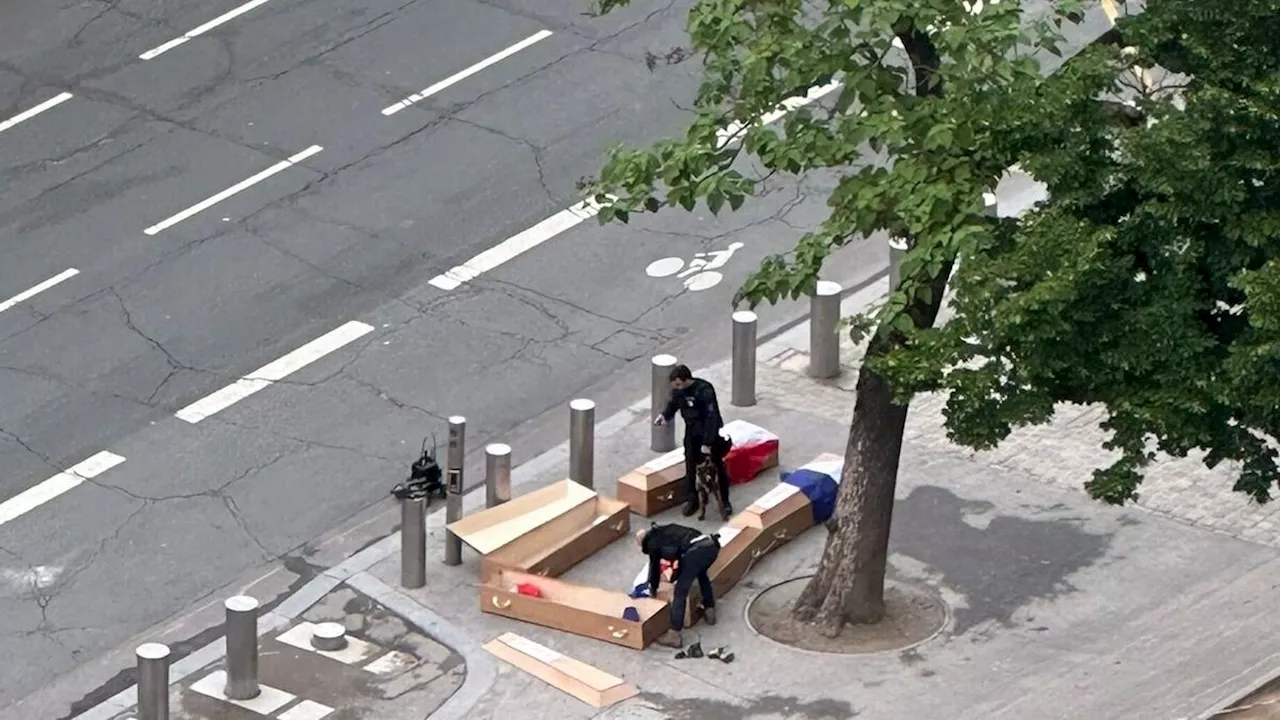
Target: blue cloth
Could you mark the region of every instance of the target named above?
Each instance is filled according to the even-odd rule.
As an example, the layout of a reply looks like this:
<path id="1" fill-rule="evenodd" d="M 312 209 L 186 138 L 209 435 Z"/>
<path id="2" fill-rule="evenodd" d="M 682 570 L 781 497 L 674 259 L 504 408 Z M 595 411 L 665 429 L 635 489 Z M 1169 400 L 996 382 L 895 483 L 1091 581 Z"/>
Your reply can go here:
<path id="1" fill-rule="evenodd" d="M 647 597 L 649 597 L 649 591 L 647 583 L 638 585 L 629 593 L 629 597 L 636 599 Z"/>
<path id="2" fill-rule="evenodd" d="M 834 513 L 839 485 L 835 478 L 820 472 L 805 468 L 801 468 L 782 475 L 782 482 L 795 486 L 806 496 L 812 507 L 815 524 L 825 523 Z"/>
<path id="3" fill-rule="evenodd" d="M 624 610 L 623 619 L 633 622 L 639 622 L 640 618 L 639 617 L 638 610 L 634 607 L 628 607 Z"/>

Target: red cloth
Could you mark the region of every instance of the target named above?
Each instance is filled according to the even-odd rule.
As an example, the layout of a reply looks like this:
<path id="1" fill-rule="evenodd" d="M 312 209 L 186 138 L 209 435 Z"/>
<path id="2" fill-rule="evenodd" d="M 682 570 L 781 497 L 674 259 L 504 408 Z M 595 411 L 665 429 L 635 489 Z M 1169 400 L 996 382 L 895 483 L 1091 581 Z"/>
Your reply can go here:
<path id="1" fill-rule="evenodd" d="M 736 420 L 726 424 L 725 428 L 733 443 L 724 461 L 731 485 L 739 485 L 749 482 L 771 466 L 779 449 L 779 438 L 767 430 L 740 420 Z"/>
<path id="2" fill-rule="evenodd" d="M 537 598 L 542 596 L 540 589 L 534 585 L 529 583 L 522 583 L 515 586 L 518 594 Z"/>

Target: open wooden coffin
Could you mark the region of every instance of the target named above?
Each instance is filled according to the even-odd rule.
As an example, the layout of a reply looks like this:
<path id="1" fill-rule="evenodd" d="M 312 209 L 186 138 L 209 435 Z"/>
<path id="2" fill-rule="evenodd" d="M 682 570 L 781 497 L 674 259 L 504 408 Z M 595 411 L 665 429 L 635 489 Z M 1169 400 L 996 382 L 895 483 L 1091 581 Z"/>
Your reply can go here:
<path id="1" fill-rule="evenodd" d="M 528 573 L 503 569 L 495 572 L 481 584 L 480 601 L 481 611 L 548 627 L 638 650 L 642 650 L 670 627 L 667 603 L 657 599 L 647 598 L 633 599 L 624 593 L 579 585 Z M 537 597 L 518 592 L 521 586 L 536 588 Z M 635 608 L 637 620 L 629 620 L 623 617 L 628 608 Z"/>
<path id="2" fill-rule="evenodd" d="M 576 506 L 482 558 L 482 580 L 503 569 L 512 569 L 550 577 L 557 577 L 630 531 L 630 508 L 625 502 L 596 495 L 594 500 Z"/>
<path id="3" fill-rule="evenodd" d="M 481 553 L 481 574 L 483 580 L 499 569 L 514 569 L 555 577 L 629 532 L 630 514 L 626 503 L 603 496 L 568 479 L 558 483 L 518 497 L 504 504 L 475 513 L 448 526 L 461 540 Z"/>

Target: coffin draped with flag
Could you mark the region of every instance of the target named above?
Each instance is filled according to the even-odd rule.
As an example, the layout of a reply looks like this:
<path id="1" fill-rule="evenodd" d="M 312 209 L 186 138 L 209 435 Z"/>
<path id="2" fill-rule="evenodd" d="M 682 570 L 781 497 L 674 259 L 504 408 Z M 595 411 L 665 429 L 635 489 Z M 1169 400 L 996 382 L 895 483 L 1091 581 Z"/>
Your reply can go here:
<path id="1" fill-rule="evenodd" d="M 773 433 L 753 424 L 740 420 L 734 420 L 725 424 L 720 434 L 729 439 L 733 443 L 725 459 L 725 464 L 731 485 L 739 485 L 748 482 L 765 470 L 777 464 L 779 448 L 779 437 Z"/>
<path id="2" fill-rule="evenodd" d="M 797 487 L 808 499 L 812 507 L 814 523 L 821 524 L 830 519 L 834 512 L 843 465 L 843 458 L 827 459 L 813 460 L 798 469 L 782 472 L 782 482 Z"/>

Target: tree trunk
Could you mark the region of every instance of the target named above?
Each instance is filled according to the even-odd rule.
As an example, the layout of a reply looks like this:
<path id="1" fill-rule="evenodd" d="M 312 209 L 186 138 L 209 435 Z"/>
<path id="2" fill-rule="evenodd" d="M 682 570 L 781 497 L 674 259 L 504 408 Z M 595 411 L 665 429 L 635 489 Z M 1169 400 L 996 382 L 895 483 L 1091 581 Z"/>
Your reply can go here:
<path id="1" fill-rule="evenodd" d="M 889 384 L 883 377 L 864 366 L 859 373 L 855 394 L 856 400 L 845 453 L 845 461 L 831 530 L 816 573 L 798 599 L 793 611 L 793 618 L 813 625 L 830 638 L 838 635 L 845 623 L 876 623 L 884 617 L 884 582 L 899 460 L 908 407 L 893 404 Z M 888 351 L 890 342 L 872 344 L 882 346 L 881 354 Z"/>
<path id="2" fill-rule="evenodd" d="M 793 619 L 810 624 L 827 637 L 837 637 L 846 623 L 869 624 L 879 622 L 885 614 L 884 587 L 897 476 L 909 404 L 894 405 L 890 383 L 867 365 L 869 361 L 886 355 L 902 342 L 901 336 L 887 332 L 877 332 L 870 342 L 856 383 L 854 412 L 849 431 L 840 486 L 824 552 L 817 569 L 791 610 Z M 905 310 L 917 328 L 932 327 L 941 308 L 953 264 L 948 263 L 929 282 L 932 292 L 928 302 L 916 298 Z"/>

